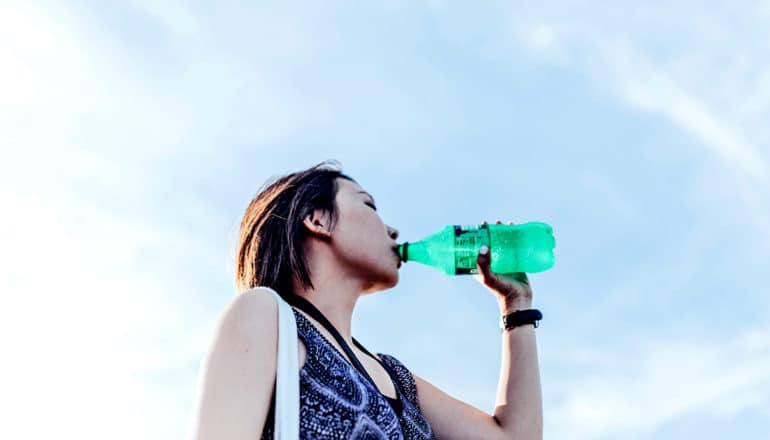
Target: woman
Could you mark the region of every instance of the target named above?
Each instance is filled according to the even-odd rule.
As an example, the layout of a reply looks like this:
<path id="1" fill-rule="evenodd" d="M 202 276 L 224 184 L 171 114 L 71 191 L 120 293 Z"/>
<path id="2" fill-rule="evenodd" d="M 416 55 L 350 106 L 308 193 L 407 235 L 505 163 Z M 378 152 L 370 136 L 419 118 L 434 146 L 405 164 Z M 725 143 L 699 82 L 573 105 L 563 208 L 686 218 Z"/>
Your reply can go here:
<path id="1" fill-rule="evenodd" d="M 501 374 L 493 416 L 452 397 L 414 374 L 392 356 L 371 354 L 351 336 L 351 318 L 359 297 L 396 286 L 399 279 L 400 258 L 396 252 L 397 230 L 381 222 L 372 197 L 351 178 L 326 162 L 311 168 L 285 176 L 264 187 L 250 203 L 242 221 L 236 259 L 237 286 L 242 293 L 233 300 L 221 318 L 202 371 L 195 427 L 196 439 L 205 440 L 272 438 L 277 339 L 277 300 L 265 287 L 272 288 L 292 305 L 298 328 L 300 377 L 300 434 L 302 438 L 379 438 L 524 439 L 542 439 L 542 405 L 534 325 L 523 325 L 504 331 Z M 525 274 L 495 275 L 489 269 L 489 255 L 479 254 L 477 262 L 480 273 L 476 278 L 496 296 L 503 315 L 532 306 L 532 292 Z"/>

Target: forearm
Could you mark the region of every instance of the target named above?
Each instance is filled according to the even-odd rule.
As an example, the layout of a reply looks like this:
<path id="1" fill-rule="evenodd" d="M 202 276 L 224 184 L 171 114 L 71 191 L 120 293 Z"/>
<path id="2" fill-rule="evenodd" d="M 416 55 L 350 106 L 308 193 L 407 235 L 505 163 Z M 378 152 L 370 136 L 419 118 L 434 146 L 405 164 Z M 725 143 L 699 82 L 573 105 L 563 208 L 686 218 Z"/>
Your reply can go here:
<path id="1" fill-rule="evenodd" d="M 543 439 L 543 421 L 542 398 L 536 340 L 536 332 L 533 325 L 523 325 L 510 330 L 505 330 L 502 335 L 502 353 L 501 368 L 494 414 L 495 418 L 505 433 L 507 438 L 519 440 L 528 440 Z M 501 304 L 501 312 L 507 314 L 519 309 L 526 309 L 531 307 L 531 302 L 523 301 L 516 304 Z"/>

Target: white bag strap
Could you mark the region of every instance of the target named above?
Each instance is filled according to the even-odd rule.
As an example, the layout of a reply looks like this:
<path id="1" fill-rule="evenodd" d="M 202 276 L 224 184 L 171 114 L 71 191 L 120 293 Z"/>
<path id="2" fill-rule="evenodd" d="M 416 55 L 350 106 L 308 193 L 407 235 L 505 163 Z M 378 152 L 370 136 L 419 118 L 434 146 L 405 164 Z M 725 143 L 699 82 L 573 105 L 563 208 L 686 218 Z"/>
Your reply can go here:
<path id="1" fill-rule="evenodd" d="M 291 307 L 276 291 L 268 287 L 261 287 L 271 292 L 276 298 L 279 306 L 277 363 L 276 376 L 274 440 L 297 440 L 299 436 L 299 368 L 297 330 L 295 317 Z"/>

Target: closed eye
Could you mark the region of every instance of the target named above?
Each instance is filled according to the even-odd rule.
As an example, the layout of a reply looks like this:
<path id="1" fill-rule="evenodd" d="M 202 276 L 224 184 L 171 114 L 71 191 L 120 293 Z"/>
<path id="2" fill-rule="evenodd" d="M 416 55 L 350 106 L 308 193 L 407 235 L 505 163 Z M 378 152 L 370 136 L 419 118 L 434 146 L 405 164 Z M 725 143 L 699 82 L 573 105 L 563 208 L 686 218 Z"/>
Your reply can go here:
<path id="1" fill-rule="evenodd" d="M 371 203 L 367 203 L 369 202 L 365 203 L 368 207 L 369 206 L 376 211 L 377 209 L 375 205 Z"/>

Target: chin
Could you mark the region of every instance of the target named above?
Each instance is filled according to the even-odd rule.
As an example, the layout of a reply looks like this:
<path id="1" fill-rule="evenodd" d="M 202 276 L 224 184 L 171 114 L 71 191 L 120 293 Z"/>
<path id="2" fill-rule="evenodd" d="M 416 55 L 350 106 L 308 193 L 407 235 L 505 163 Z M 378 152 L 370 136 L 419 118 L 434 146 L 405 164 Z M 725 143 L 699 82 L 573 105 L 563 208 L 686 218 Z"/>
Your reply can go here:
<path id="1" fill-rule="evenodd" d="M 394 277 L 390 286 L 388 287 L 391 288 L 395 287 L 398 283 L 400 279 L 400 274 L 396 270 Z"/>
<path id="2" fill-rule="evenodd" d="M 380 278 L 377 282 L 373 283 L 370 288 L 366 290 L 366 293 L 373 293 L 381 291 L 390 289 L 394 287 L 398 284 L 400 276 L 397 270 L 388 272 L 387 276 Z"/>

